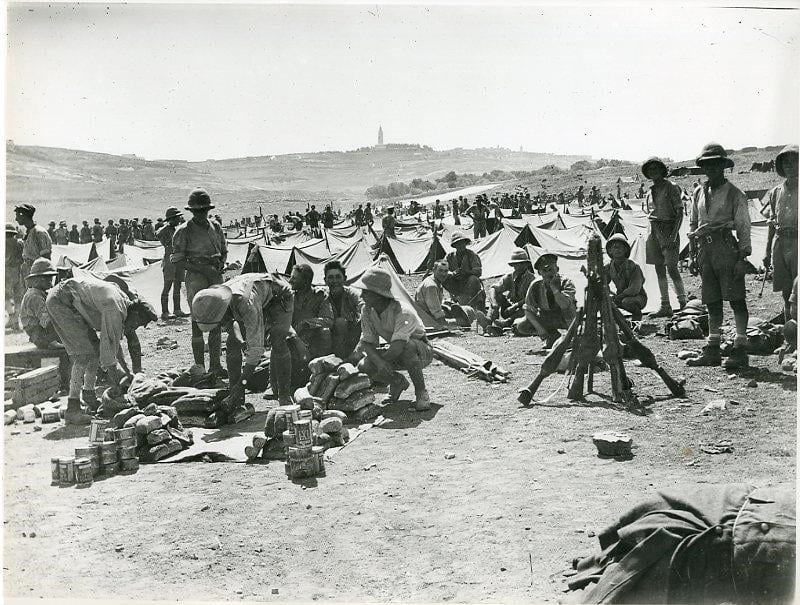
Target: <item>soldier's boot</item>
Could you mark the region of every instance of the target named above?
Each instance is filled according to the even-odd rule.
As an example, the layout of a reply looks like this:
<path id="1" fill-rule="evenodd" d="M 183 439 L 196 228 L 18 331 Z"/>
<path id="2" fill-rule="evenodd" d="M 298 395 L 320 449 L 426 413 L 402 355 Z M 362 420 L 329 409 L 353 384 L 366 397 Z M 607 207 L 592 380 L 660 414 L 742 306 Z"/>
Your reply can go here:
<path id="1" fill-rule="evenodd" d="M 202 336 L 198 337 L 192 337 L 191 342 L 192 351 L 195 364 L 205 367 L 205 344 Z"/>
<path id="2" fill-rule="evenodd" d="M 67 404 L 67 409 L 64 416 L 66 425 L 81 426 L 88 426 L 91 422 L 91 416 L 84 413 L 81 409 L 81 401 L 77 398 L 69 398 Z"/>
<path id="3" fill-rule="evenodd" d="M 655 313 L 651 313 L 650 316 L 652 318 L 659 318 L 670 317 L 673 315 L 673 311 L 670 305 L 662 303 L 659 309 Z"/>
<path id="4" fill-rule="evenodd" d="M 174 316 L 179 318 L 182 317 L 187 317 L 188 313 L 184 312 L 181 308 L 181 296 L 180 283 L 176 281 L 172 288 L 174 288 L 173 295 L 173 302 Z"/>
<path id="5" fill-rule="evenodd" d="M 161 295 L 161 320 L 165 320 L 169 319 L 168 302 L 169 298 L 168 295 Z"/>
<path id="6" fill-rule="evenodd" d="M 98 409 L 100 403 L 96 396 L 96 392 L 92 389 L 81 389 L 81 399 L 82 401 L 89 411 L 94 412 Z"/>
<path id="7" fill-rule="evenodd" d="M 221 328 L 217 327 L 209 333 L 208 339 L 209 359 L 209 371 L 213 373 L 217 378 L 228 378 L 228 372 L 221 366 Z"/>
<path id="8" fill-rule="evenodd" d="M 701 355 L 695 358 L 691 358 L 687 360 L 686 365 L 690 367 L 698 367 L 707 366 L 711 367 L 715 366 L 717 367 L 721 365 L 721 354 L 719 345 L 707 345 L 703 347 Z"/>
<path id="9" fill-rule="evenodd" d="M 727 370 L 743 369 L 749 367 L 749 358 L 744 347 L 739 346 L 739 347 L 734 346 L 732 349 L 730 354 L 724 363 L 724 368 Z"/>

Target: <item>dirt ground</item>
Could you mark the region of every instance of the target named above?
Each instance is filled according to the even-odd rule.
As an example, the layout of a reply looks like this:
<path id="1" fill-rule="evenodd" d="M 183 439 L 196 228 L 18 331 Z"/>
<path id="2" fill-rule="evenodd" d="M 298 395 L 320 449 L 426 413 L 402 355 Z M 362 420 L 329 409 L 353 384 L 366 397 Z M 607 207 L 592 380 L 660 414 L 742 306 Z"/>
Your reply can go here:
<path id="1" fill-rule="evenodd" d="M 85 442 L 88 431 L 48 425 L 39 433 L 24 424 L 18 436 L 5 426 L 4 596 L 33 598 L 276 601 L 555 602 L 563 595 L 562 573 L 574 557 L 597 551 L 595 534 L 653 489 L 689 483 L 745 482 L 764 484 L 795 481 L 796 376 L 781 372 L 775 357 L 751 357 L 752 369 L 730 378 L 723 369 L 689 369 L 674 356 L 682 348 L 699 348 L 703 341 L 672 341 L 653 335 L 644 339 L 673 375 L 685 374 L 688 379 L 686 399 L 674 399 L 654 372 L 626 364 L 637 393 L 655 397 L 648 416 L 636 416 L 596 394 L 581 402 L 567 401 L 565 387 L 547 404 L 523 409 L 516 401 L 517 390 L 532 379 L 542 361 L 540 340 L 506 336 L 489 339 L 469 333 L 453 341 L 513 371 L 509 384 L 490 385 L 468 378 L 436 361 L 426 372 L 434 409 L 421 414 L 408 411 L 409 397 L 383 410 L 387 422 L 360 435 L 328 463 L 326 477 L 294 483 L 286 479 L 282 461 L 268 464 L 198 463 L 143 465 L 137 474 L 100 480 L 88 489 L 50 487 L 49 460 Z M 145 372 L 191 362 L 187 322 L 143 330 Z M 600 459 L 590 436 L 604 429 L 625 431 L 635 439 L 632 460 Z M 754 276 L 748 278 L 751 315 L 767 319 L 780 310 L 779 295 L 769 293 L 759 300 Z M 700 452 L 700 445 L 726 439 L 734 443 L 733 453 L 713 455 Z M 723 412 L 700 416 L 704 403 L 719 397 L 737 401 Z M 166 333 L 176 337 L 182 347 L 167 354 L 155 350 L 155 340 Z M 610 394 L 608 372 L 595 375 L 595 390 Z M 559 385 L 561 376 L 548 377 L 538 394 L 543 397 Z M 276 403 L 249 396 L 261 410 Z M 689 292 L 699 293 L 698 280 L 689 277 Z M 755 377 L 757 388 L 745 386 Z"/>

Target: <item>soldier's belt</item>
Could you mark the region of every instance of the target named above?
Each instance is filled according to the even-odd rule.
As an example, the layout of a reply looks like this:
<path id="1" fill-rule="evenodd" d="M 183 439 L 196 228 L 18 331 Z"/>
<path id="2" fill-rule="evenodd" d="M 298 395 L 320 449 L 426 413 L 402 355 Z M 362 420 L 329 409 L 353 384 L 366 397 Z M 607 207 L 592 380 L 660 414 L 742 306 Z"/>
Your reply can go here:
<path id="1" fill-rule="evenodd" d="M 716 243 L 726 243 L 734 246 L 738 246 L 738 242 L 729 230 L 716 230 L 714 231 L 707 232 L 695 237 L 696 242 L 700 247 Z"/>

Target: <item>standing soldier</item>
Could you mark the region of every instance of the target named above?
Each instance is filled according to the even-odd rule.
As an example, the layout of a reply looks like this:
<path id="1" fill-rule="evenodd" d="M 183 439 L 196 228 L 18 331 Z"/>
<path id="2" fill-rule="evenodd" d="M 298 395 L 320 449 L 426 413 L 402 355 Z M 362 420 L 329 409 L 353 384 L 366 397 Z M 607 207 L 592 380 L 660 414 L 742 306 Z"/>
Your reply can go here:
<path id="1" fill-rule="evenodd" d="M 92 242 L 92 234 L 91 229 L 89 226 L 88 221 L 84 220 L 81 227 L 79 239 L 79 243 L 83 244 Z"/>
<path id="2" fill-rule="evenodd" d="M 92 241 L 95 243 L 101 243 L 103 239 L 103 228 L 100 222 L 100 218 L 95 218 L 94 223 L 92 229 Z"/>
<path id="3" fill-rule="evenodd" d="M 372 210 L 371 203 L 367 201 L 364 213 L 364 224 L 371 228 L 374 223 L 374 218 Z"/>
<path id="4" fill-rule="evenodd" d="M 14 330 L 18 330 L 18 318 L 23 294 L 22 289 L 22 277 L 21 270 L 23 262 L 23 243 L 19 238 L 16 226 L 9 222 L 6 226 L 5 249 L 5 296 L 6 310 L 9 317 L 8 326 Z"/>
<path id="5" fill-rule="evenodd" d="M 748 264 L 745 259 L 751 254 L 751 226 L 747 199 L 744 193 L 725 178 L 724 170 L 735 165 L 721 145 L 709 142 L 703 149 L 696 162 L 708 178 L 703 186 L 694 191 L 690 213 L 690 241 L 697 260 L 692 260 L 693 269 L 699 265 L 701 280 L 701 300 L 707 307 L 709 315 L 709 334 L 707 343 L 699 357 L 687 360 L 687 366 L 719 366 L 721 362 L 721 326 L 723 318 L 723 300 L 729 301 L 736 325 L 736 335 L 732 351 L 725 363 L 725 368 L 730 370 L 747 367 L 749 362 L 746 350 L 749 314 L 745 297 L 745 275 Z M 737 239 L 733 237 L 732 230 L 736 231 Z"/>
<path id="6" fill-rule="evenodd" d="M 333 229 L 335 217 L 330 205 L 326 205 L 326 207 L 322 214 L 322 218 L 323 226 L 327 229 Z"/>
<path id="7" fill-rule="evenodd" d="M 222 273 L 227 254 L 226 240 L 221 226 L 215 222 L 208 220 L 208 211 L 213 208 L 209 195 L 204 189 L 197 189 L 191 192 L 186 209 L 191 211 L 193 216 L 189 221 L 177 227 L 173 239 L 173 250 L 171 259 L 178 269 L 185 269 L 185 279 L 188 301 L 191 308 L 194 295 L 201 290 L 222 283 Z M 226 373 L 221 366 L 221 328 L 217 326 L 209 331 L 208 341 L 209 357 L 209 369 L 219 377 L 224 377 Z M 195 363 L 205 367 L 205 348 L 203 332 L 193 317 L 192 324 L 192 349 Z"/>
<path id="8" fill-rule="evenodd" d="M 47 232 L 50 238 L 51 242 L 55 242 L 56 225 L 55 221 L 50 221 L 48 227 Z"/>
<path id="9" fill-rule="evenodd" d="M 68 245 L 69 241 L 69 232 L 67 228 L 67 222 L 63 220 L 59 222 L 59 227 L 55 231 L 53 240 L 55 244 L 60 245 Z"/>
<path id="10" fill-rule="evenodd" d="M 306 214 L 306 221 L 311 231 L 312 236 L 319 236 L 319 223 L 320 215 L 316 210 L 315 205 L 311 205 L 310 210 Z"/>
<path id="11" fill-rule="evenodd" d="M 354 214 L 355 225 L 358 227 L 362 227 L 364 224 L 364 210 L 361 203 L 355 211 Z"/>
<path id="12" fill-rule="evenodd" d="M 459 207 L 459 203 L 457 199 L 453 199 L 451 202 L 452 204 L 452 208 L 454 223 L 456 226 L 461 224 L 460 218 Z"/>
<path id="13" fill-rule="evenodd" d="M 781 292 L 784 300 L 784 313 L 785 321 L 790 321 L 789 302 L 794 281 L 797 275 L 798 221 L 798 145 L 788 145 L 778 154 L 775 160 L 776 173 L 786 180 L 768 192 L 766 198 L 767 202 L 762 212 L 769 221 L 769 230 L 768 241 L 774 241 L 772 246 L 767 246 L 766 256 L 763 260 L 766 271 L 774 262 L 773 291 Z"/>
<path id="14" fill-rule="evenodd" d="M 156 239 L 152 221 L 150 218 L 143 218 L 142 236 L 145 241 L 153 241 Z"/>
<path id="15" fill-rule="evenodd" d="M 669 297 L 667 273 L 672 280 L 680 308 L 684 307 L 686 303 L 685 289 L 678 267 L 680 247 L 679 232 L 683 220 L 684 212 L 681 189 L 666 178 L 668 171 L 667 166 L 658 157 L 650 157 L 642 166 L 642 174 L 653 182 L 647 193 L 643 204 L 649 219 L 649 231 L 646 243 L 646 264 L 655 265 L 661 300 L 660 309 L 650 317 L 670 317 L 672 313 Z"/>
<path id="16" fill-rule="evenodd" d="M 183 222 L 182 212 L 176 207 L 169 207 L 165 213 L 166 223 L 156 235 L 164 248 L 164 257 L 162 262 L 163 284 L 161 295 L 161 319 L 170 319 L 168 305 L 170 290 L 172 290 L 174 317 L 184 317 L 188 315 L 181 308 L 181 286 L 184 279 L 184 270 L 175 266 L 171 259 L 173 252 L 173 239 L 177 226 Z"/>
<path id="17" fill-rule="evenodd" d="M 387 213 L 382 219 L 382 227 L 384 236 L 392 239 L 396 239 L 396 234 L 395 230 L 396 226 L 396 219 L 394 215 L 394 207 L 387 207 Z"/>
<path id="18" fill-rule="evenodd" d="M 80 243 L 80 234 L 78 230 L 77 224 L 73 224 L 69 233 L 69 242 L 72 243 L 76 243 L 76 244 Z"/>
<path id="19" fill-rule="evenodd" d="M 131 234 L 130 228 L 127 219 L 120 219 L 119 227 L 118 232 L 119 250 L 120 254 L 124 253 L 124 246 L 129 243 L 129 239 Z"/>
<path id="20" fill-rule="evenodd" d="M 40 257 L 51 259 L 52 245 L 52 241 L 46 229 L 34 223 L 33 216 L 36 210 L 34 206 L 27 204 L 23 204 L 15 207 L 15 219 L 17 223 L 26 228 L 26 232 L 23 241 L 23 246 L 21 275 L 29 275 L 33 261 Z"/>
<path id="21" fill-rule="evenodd" d="M 465 214 L 473 219 L 473 235 L 475 240 L 486 236 L 487 232 L 487 227 L 486 223 L 487 213 L 486 209 L 483 204 L 483 201 L 480 195 L 476 197 L 475 204 L 468 209 Z"/>
<path id="22" fill-rule="evenodd" d="M 105 229 L 105 235 L 109 241 L 109 253 L 112 258 L 116 256 L 116 246 L 118 233 L 118 229 L 115 225 L 113 219 L 109 219 L 108 225 Z"/>

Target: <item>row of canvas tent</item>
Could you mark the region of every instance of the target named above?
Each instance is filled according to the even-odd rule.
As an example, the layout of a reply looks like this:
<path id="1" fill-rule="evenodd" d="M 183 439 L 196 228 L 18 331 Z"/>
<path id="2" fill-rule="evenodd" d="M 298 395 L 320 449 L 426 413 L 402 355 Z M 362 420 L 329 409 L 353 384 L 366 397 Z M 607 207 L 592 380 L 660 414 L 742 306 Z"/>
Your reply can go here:
<path id="1" fill-rule="evenodd" d="M 449 243 L 456 232 L 472 236 L 467 225 L 457 226 L 444 219 L 435 235 L 421 223 L 399 232 L 397 238 L 383 238 L 378 234 L 352 226 L 345 226 L 323 231 L 324 238 L 315 238 L 304 232 L 292 233 L 281 242 L 268 244 L 262 234 L 228 240 L 229 262 L 241 262 L 244 271 L 260 271 L 289 275 L 296 264 L 308 264 L 313 268 L 315 285 L 324 284 L 324 265 L 331 260 L 339 260 L 346 269 L 349 283 L 355 284 L 370 266 L 385 267 L 393 276 L 398 297 L 410 301 L 414 299 L 402 285 L 397 274 L 424 274 L 435 261 L 453 250 Z M 632 246 L 631 258 L 643 268 L 648 301 L 645 312 L 658 309 L 660 298 L 654 266 L 646 264 L 647 216 L 639 210 L 606 210 L 595 214 L 567 215 L 556 212 L 505 220 L 502 229 L 469 244 L 481 260 L 486 284 L 510 271 L 508 263 L 515 248 L 524 248 L 533 262 L 545 252 L 558 255 L 560 272 L 575 282 L 578 294 L 578 304 L 582 304 L 586 281 L 581 269 L 585 263 L 587 240 L 594 233 L 602 234 L 592 219 L 599 218 L 611 228 L 624 233 Z M 160 260 L 164 250 L 158 243 L 137 241 L 111 262 L 106 246 L 93 244 L 54 246 L 53 258 L 100 274 L 113 272 L 128 279 L 141 296 L 153 304 L 158 304 L 162 284 Z M 756 267 L 760 266 L 766 249 L 767 225 L 754 202 L 751 210 L 753 251 L 750 260 Z M 682 245 L 688 247 L 688 220 L 684 220 L 680 233 Z M 426 316 L 426 325 L 432 325 L 432 320 Z M 673 305 L 678 301 L 671 290 Z"/>

